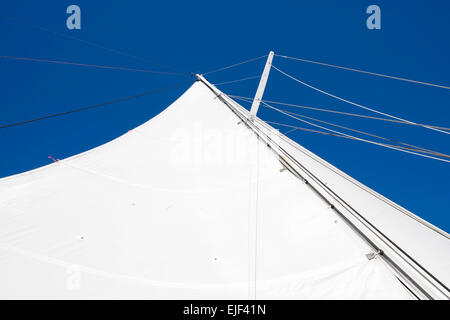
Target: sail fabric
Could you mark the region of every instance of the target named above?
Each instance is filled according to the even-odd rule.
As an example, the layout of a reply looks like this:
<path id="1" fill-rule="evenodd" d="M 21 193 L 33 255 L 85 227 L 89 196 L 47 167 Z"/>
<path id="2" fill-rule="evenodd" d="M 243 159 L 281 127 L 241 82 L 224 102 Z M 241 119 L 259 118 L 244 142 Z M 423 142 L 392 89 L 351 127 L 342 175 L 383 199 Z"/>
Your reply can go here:
<path id="1" fill-rule="evenodd" d="M 285 169 L 277 157 L 204 83 L 197 81 L 176 101 L 156 117 L 105 145 L 44 167 L 0 180 L 0 299 L 11 299 L 254 299 L 410 299 L 414 297 L 379 256 L 368 257 L 374 250 L 349 227 L 311 187 Z M 347 190 L 346 197 L 359 197 Z M 315 171 L 325 170 L 310 163 Z M 449 248 L 439 242 L 441 249 Z"/>

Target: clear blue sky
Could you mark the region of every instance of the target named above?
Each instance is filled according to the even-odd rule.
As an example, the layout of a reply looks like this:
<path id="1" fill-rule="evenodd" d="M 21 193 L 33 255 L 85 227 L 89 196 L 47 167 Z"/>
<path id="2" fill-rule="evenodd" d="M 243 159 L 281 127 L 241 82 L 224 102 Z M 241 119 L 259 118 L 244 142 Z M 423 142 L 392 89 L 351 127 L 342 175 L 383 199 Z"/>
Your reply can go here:
<path id="1" fill-rule="evenodd" d="M 18 0 L 1 3 L 0 16 L 7 16 L 116 49 L 188 72 L 203 72 L 274 51 L 278 53 L 446 85 L 450 85 L 450 27 L 448 22 L 450 9 L 449 1 L 210 1 L 27 1 Z M 6 124 L 137 94 L 185 80 L 181 77 L 0 59 L 0 91 L 1 95 L 0 126 Z M 450 164 L 422 158 L 353 141 L 298 131 L 289 136 L 360 181 L 446 231 L 450 232 Z M 185 90 L 185 87 L 127 102 L 63 117 L 0 130 L 0 178 L 49 164 L 48 155 L 62 159 L 102 144 L 148 120 L 165 108 Z M 313 85 L 362 104 L 418 122 L 450 127 L 450 91 L 391 80 L 275 58 L 274 64 Z M 70 61 L 84 63 L 170 71 L 153 64 L 123 56 L 28 26 L 25 22 L 13 23 L 0 19 L 1 55 Z M 307 115 L 448 153 L 450 149 L 450 136 L 429 130 L 301 110 L 297 110 Z M 267 99 L 360 113 L 360 109 L 318 94 L 272 71 L 265 95 Z M 213 83 L 261 74 L 264 62 L 260 61 L 206 77 Z M 71 4 L 80 5 L 82 12 L 82 30 L 69 31 L 66 27 L 66 7 Z M 367 6 L 373 4 L 381 6 L 382 30 L 368 30 L 365 23 Z M 257 80 L 221 86 L 226 93 L 253 96 L 256 89 Z M 290 119 L 261 108 L 260 118 L 294 124 Z"/>

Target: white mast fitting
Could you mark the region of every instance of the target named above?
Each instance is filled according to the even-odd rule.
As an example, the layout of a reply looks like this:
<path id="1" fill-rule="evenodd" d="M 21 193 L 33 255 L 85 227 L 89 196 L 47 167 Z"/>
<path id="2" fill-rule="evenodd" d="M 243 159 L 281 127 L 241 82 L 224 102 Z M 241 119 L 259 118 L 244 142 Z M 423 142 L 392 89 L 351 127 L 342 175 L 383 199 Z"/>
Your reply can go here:
<path id="1" fill-rule="evenodd" d="M 274 53 L 273 51 L 270 51 L 267 60 L 262 76 L 260 80 L 259 85 L 252 104 L 250 112 L 250 120 L 253 120 L 255 118 L 258 111 L 259 106 L 262 99 L 265 88 L 268 78 L 272 64 Z"/>

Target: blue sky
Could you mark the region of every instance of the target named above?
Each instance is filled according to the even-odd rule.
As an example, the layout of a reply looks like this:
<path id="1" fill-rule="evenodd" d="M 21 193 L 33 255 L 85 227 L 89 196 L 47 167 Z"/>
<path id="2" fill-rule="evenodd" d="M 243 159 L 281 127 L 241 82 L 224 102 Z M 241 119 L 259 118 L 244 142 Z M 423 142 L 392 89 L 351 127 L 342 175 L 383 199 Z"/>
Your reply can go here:
<path id="1" fill-rule="evenodd" d="M 2 3 L 0 16 L 15 18 L 16 22 L 0 19 L 1 55 L 68 61 L 82 63 L 171 71 L 152 63 L 121 55 L 31 27 L 30 23 L 144 58 L 186 72 L 204 72 L 273 51 L 277 53 L 446 85 L 450 85 L 450 28 L 448 22 L 450 3 L 446 1 L 160 1 L 24 1 L 18 0 Z M 1 125 L 125 97 L 184 81 L 187 77 L 28 62 L 0 59 Z M 358 142 L 298 131 L 289 136 L 360 181 L 446 231 L 450 232 L 450 164 L 427 159 Z M 0 178 L 49 164 L 48 155 L 62 159 L 105 143 L 153 117 L 166 107 L 185 90 L 187 86 L 127 102 L 26 125 L 0 130 Z M 317 87 L 370 107 L 418 122 L 450 127 L 450 91 L 276 58 L 274 65 Z M 289 109 L 295 112 L 414 144 L 450 153 L 450 136 L 425 129 L 320 113 L 313 111 Z M 272 70 L 264 99 L 336 109 L 347 112 L 371 114 L 307 89 Z M 214 83 L 261 74 L 265 61 L 261 60 L 243 66 L 212 74 L 206 77 Z M 244 82 L 221 86 L 223 92 L 253 97 L 259 80 Z M 80 5 L 82 13 L 82 30 L 66 29 L 66 7 L 71 4 Z M 382 30 L 366 29 L 366 7 L 375 3 L 381 8 Z M 262 119 L 298 125 L 295 121 L 261 107 L 259 115 Z"/>

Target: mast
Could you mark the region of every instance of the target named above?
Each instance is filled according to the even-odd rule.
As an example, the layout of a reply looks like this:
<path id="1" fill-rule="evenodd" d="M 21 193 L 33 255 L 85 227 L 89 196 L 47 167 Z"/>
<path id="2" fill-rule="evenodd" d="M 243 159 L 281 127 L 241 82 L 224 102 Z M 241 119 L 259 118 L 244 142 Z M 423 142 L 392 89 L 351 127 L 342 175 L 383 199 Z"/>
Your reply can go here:
<path id="1" fill-rule="evenodd" d="M 259 85 L 252 104 L 250 112 L 250 120 L 253 120 L 255 118 L 258 111 L 259 106 L 262 99 L 265 88 L 267 82 L 271 67 L 274 54 L 274 52 L 270 50 L 267 60 L 262 76 L 260 80 Z"/>

